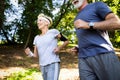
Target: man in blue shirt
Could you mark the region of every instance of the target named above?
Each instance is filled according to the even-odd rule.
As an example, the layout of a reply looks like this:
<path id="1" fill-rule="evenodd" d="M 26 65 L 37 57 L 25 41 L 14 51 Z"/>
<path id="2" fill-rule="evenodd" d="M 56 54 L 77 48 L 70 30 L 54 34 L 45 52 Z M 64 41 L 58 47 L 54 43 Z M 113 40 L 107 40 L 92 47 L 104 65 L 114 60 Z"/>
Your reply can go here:
<path id="1" fill-rule="evenodd" d="M 113 47 L 109 39 L 108 32 L 106 31 L 111 30 L 113 30 L 120 29 L 120 20 L 110 9 L 105 3 L 101 2 L 97 2 L 89 4 L 88 4 L 87 0 L 72 0 L 72 3 L 79 11 L 74 21 L 74 25 L 75 27 L 78 40 L 78 44 L 79 50 L 78 48 L 79 66 L 80 80 L 120 80 L 120 63 L 118 58 L 115 54 Z"/>

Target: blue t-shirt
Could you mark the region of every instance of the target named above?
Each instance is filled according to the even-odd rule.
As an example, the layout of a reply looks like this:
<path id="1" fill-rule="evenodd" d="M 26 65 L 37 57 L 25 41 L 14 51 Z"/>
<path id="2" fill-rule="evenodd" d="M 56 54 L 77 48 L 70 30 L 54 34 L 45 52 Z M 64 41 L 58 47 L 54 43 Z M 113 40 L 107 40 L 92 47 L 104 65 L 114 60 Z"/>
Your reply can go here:
<path id="1" fill-rule="evenodd" d="M 90 56 L 95 56 L 95 55 L 107 52 L 111 52 L 115 51 L 113 49 L 113 47 L 109 39 L 109 37 L 107 31 L 99 30 L 82 29 L 81 29 L 76 29 L 77 38 L 78 38 L 79 54 L 79 58 L 82 58 Z M 96 2 L 94 3 L 88 4 L 85 8 L 80 11 L 76 17 L 75 20 L 80 19 L 81 19 L 87 22 L 97 22 L 105 20 L 106 15 L 110 13 L 111 12 L 112 12 L 106 4 L 102 2 Z"/>

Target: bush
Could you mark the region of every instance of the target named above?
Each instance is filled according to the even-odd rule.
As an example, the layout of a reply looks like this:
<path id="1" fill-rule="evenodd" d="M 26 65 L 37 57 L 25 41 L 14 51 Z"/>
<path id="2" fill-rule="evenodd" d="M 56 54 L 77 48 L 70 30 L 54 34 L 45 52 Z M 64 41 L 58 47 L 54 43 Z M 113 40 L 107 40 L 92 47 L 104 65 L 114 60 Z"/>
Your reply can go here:
<path id="1" fill-rule="evenodd" d="M 6 79 L 4 80 L 43 80 L 41 75 L 40 71 L 34 68 L 32 69 L 30 69 L 23 71 L 16 72 L 11 74 L 10 76 L 6 77 Z"/>

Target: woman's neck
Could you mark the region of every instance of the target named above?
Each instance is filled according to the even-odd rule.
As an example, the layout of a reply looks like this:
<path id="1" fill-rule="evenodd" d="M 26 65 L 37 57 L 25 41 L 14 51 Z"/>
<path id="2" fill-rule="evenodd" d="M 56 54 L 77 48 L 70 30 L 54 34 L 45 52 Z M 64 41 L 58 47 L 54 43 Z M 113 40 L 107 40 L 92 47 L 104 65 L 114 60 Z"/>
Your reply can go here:
<path id="1" fill-rule="evenodd" d="M 42 31 L 41 35 L 43 35 L 47 33 L 48 29 L 49 28 L 45 28 L 40 31 Z"/>

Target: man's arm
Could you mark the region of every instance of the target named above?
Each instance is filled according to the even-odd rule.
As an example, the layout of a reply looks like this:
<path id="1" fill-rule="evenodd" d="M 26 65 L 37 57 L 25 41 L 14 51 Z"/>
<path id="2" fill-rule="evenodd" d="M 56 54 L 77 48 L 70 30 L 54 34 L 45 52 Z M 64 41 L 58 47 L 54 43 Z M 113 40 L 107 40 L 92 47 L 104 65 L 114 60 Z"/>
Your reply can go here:
<path id="1" fill-rule="evenodd" d="M 109 13 L 105 18 L 105 20 L 103 21 L 98 22 L 94 22 L 94 24 L 93 29 L 104 30 L 115 30 L 120 29 L 120 18 L 116 15 L 113 13 Z M 80 19 L 79 19 L 74 22 L 74 26 L 79 29 L 90 29 L 89 23 L 91 22 L 86 22 Z"/>
<path id="2" fill-rule="evenodd" d="M 106 17 L 104 21 L 99 22 L 95 22 L 93 28 L 93 29 L 106 30 L 113 30 L 120 29 L 120 20 L 118 16 L 113 13 L 109 13 Z"/>

